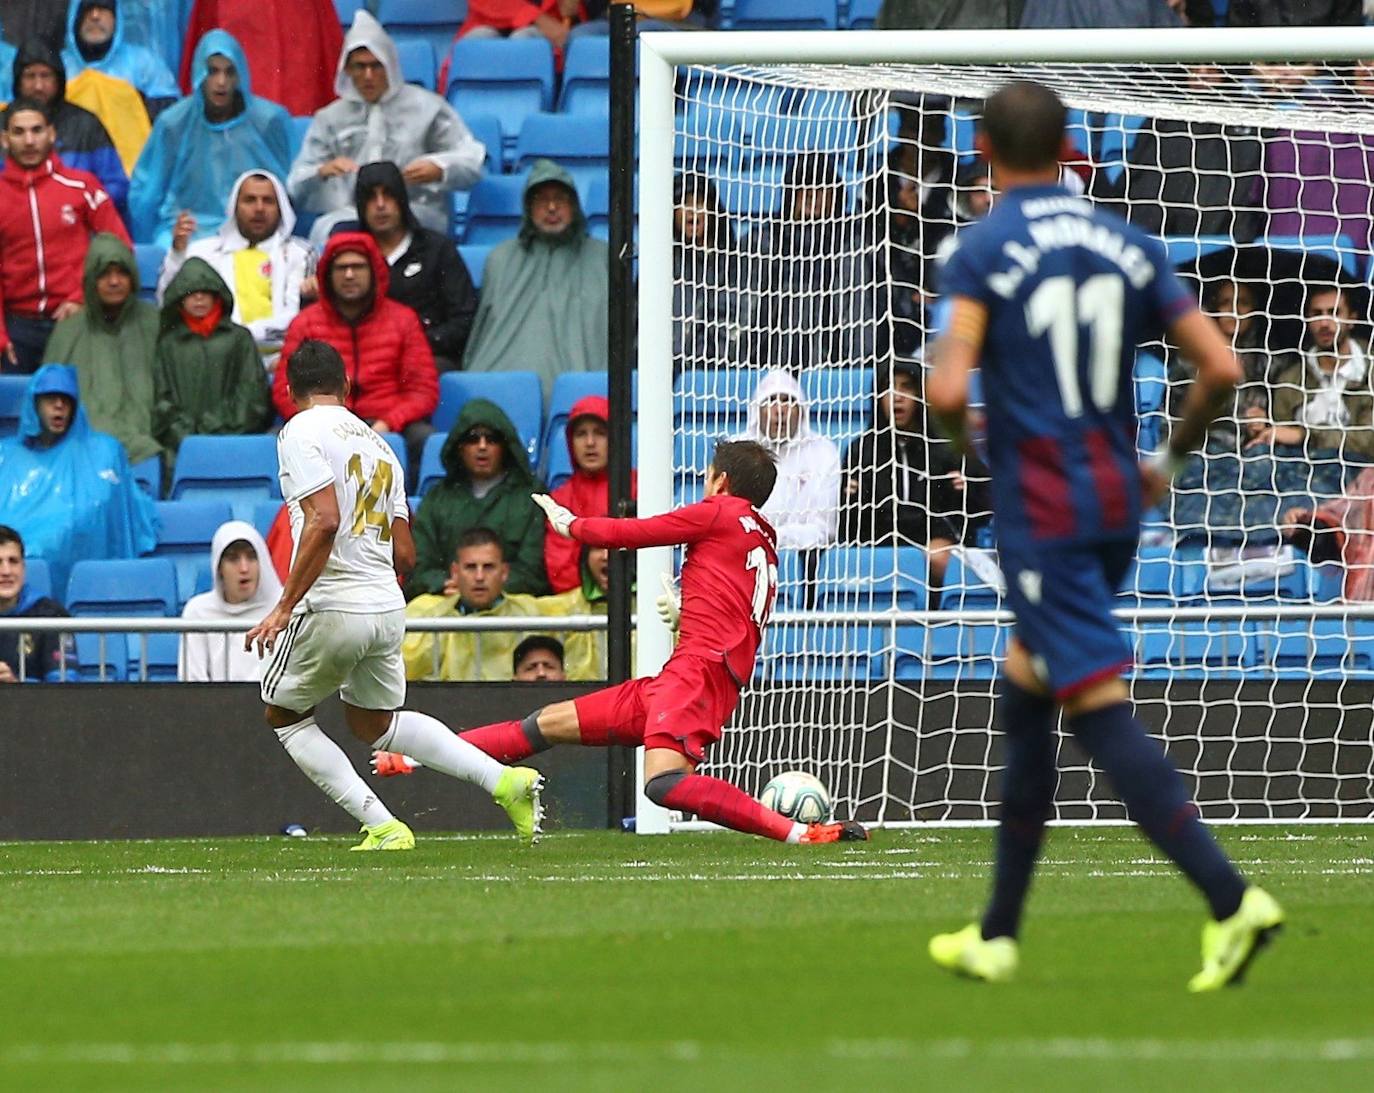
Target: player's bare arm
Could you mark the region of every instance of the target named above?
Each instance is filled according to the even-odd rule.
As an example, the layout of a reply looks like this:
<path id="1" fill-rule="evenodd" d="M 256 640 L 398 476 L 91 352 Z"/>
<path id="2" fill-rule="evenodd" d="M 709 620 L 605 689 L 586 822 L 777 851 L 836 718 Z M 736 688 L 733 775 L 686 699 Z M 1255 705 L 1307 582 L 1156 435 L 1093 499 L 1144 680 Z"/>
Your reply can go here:
<path id="1" fill-rule="evenodd" d="M 963 296 L 956 296 L 952 298 L 949 322 L 945 331 L 938 339 L 933 350 L 934 369 L 926 382 L 926 398 L 939 426 L 959 451 L 968 452 L 967 421 L 970 374 L 978 365 L 987 327 L 988 315 L 986 306 L 979 301 Z"/>
<path id="2" fill-rule="evenodd" d="M 393 562 L 397 576 L 404 580 L 415 568 L 417 555 L 414 541 L 409 522 L 403 519 L 393 518 L 391 529 L 393 556 Z"/>
<path id="3" fill-rule="evenodd" d="M 270 613 L 245 636 L 245 649 L 252 649 L 255 643 L 260 656 L 273 650 L 277 637 L 290 621 L 292 611 L 320 576 L 329 558 L 340 523 L 340 515 L 333 482 L 300 500 L 304 521 L 298 550 L 280 600 Z"/>

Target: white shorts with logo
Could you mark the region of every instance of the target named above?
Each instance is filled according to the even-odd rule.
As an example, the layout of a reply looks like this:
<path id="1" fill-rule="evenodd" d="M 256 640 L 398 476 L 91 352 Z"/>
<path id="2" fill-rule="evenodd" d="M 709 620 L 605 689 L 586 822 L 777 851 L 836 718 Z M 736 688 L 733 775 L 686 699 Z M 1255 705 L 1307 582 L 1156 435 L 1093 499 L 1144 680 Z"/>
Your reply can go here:
<path id="1" fill-rule="evenodd" d="M 395 710 L 403 707 L 407 688 L 401 647 L 406 623 L 403 609 L 375 613 L 355 613 L 327 610 L 297 614 L 278 637 L 275 650 L 263 671 L 261 693 L 264 703 L 302 714 L 336 691 L 348 705 L 370 710 Z"/>

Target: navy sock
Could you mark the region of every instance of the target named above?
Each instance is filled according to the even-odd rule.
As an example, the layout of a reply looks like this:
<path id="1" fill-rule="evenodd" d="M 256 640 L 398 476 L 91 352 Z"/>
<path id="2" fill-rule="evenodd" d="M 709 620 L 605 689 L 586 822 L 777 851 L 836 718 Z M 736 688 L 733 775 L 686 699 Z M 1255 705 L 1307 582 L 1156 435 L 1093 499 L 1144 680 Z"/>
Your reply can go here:
<path id="1" fill-rule="evenodd" d="M 1003 779 L 1001 820 L 996 835 L 996 861 L 992 895 L 982 922 L 982 936 L 986 939 L 1017 936 L 1021 914 L 1052 806 L 1058 776 L 1055 763 L 1054 704 L 1050 698 L 1027 691 L 1004 679 L 997 709 L 997 725 L 1004 735 L 1006 764 Z"/>
<path id="2" fill-rule="evenodd" d="M 1238 909 L 1246 884 L 1200 819 L 1182 778 L 1159 745 L 1148 737 L 1127 703 L 1123 702 L 1082 714 L 1069 721 L 1071 731 L 1111 782 L 1132 819 L 1161 851 L 1170 858 L 1204 895 L 1216 919 L 1228 918 Z"/>

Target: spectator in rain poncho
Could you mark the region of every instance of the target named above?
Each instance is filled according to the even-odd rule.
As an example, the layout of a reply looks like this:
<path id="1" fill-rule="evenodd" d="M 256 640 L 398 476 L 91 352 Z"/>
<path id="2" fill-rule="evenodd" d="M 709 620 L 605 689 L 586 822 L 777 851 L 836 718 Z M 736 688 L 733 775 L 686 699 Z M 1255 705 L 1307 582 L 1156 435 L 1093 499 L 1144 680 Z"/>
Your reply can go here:
<path id="1" fill-rule="evenodd" d="M 25 540 L 27 557 L 47 560 L 55 588 L 64 588 L 75 560 L 129 558 L 152 550 L 157 540 L 156 512 L 152 501 L 133 479 L 123 449 L 115 438 L 92 430 L 81 401 L 76 370 L 68 365 L 48 364 L 34 375 L 21 411 L 18 435 L 0 442 L 0 521 L 19 530 Z"/>
<path id="2" fill-rule="evenodd" d="M 284 177 L 291 161 L 290 117 L 281 106 L 253 95 L 244 51 L 232 36 L 220 30 L 209 31 L 196 46 L 192 69 L 196 81 L 192 93 L 160 115 L 134 169 L 129 196 L 130 228 L 135 241 L 171 246 L 174 231 L 197 238 L 213 235 L 224 218 L 227 199 L 241 174 L 254 169 Z"/>
<path id="3" fill-rule="evenodd" d="M 210 557 L 214 589 L 190 598 L 182 612 L 183 620 L 258 622 L 271 610 L 280 596 L 283 587 L 270 561 L 267 546 L 259 532 L 252 525 L 241 521 L 229 521 L 219 527 L 212 538 Z M 255 651 L 245 651 L 242 633 L 206 633 L 184 633 L 180 644 L 178 680 L 199 682 L 258 681 L 262 663 Z"/>
<path id="4" fill-rule="evenodd" d="M 434 93 L 405 82 L 395 44 L 369 12 L 359 11 L 340 51 L 336 77 L 337 100 L 316 113 L 286 183 L 297 208 L 322 214 L 312 230 L 311 240 L 320 244 L 338 221 L 355 217 L 355 179 L 361 164 L 390 160 L 401 168 L 415 216 L 423 226 L 445 233 L 449 228 L 448 191 L 470 188 L 482 175 L 485 149 L 446 101 Z"/>
<path id="5" fill-rule="evenodd" d="M 124 80 L 135 88 L 144 99 L 150 115 L 154 117 L 179 96 L 179 89 L 169 68 L 159 55 L 147 46 L 126 39 L 124 23 L 119 18 L 117 0 L 71 0 L 62 57 L 69 75 L 74 76 L 88 67 Z"/>

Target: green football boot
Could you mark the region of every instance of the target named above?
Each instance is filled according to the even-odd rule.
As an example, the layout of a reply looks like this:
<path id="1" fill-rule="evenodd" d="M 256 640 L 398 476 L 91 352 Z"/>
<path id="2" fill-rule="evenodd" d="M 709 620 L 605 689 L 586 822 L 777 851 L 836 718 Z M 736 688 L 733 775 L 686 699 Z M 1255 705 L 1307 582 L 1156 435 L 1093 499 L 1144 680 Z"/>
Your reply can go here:
<path id="1" fill-rule="evenodd" d="M 1210 991 L 1242 982 L 1251 962 L 1283 926 L 1284 915 L 1280 905 L 1267 893 L 1255 885 L 1245 890 L 1239 909 L 1226 920 L 1208 922 L 1203 926 L 1202 945 L 1203 968 L 1189 981 L 1188 990 L 1194 993 Z"/>
<path id="2" fill-rule="evenodd" d="M 392 851 L 413 850 L 415 846 L 415 839 L 412 831 L 405 823 L 396 819 L 369 827 L 365 826 L 361 829 L 365 834 L 363 841 L 352 847 L 350 851 Z"/>
<path id="3" fill-rule="evenodd" d="M 982 937 L 980 925 L 974 923 L 954 933 L 936 935 L 931 938 L 928 947 L 930 957 L 937 965 L 956 974 L 993 983 L 1009 982 L 1014 976 L 1019 962 L 1017 942 L 1013 938 L 1003 937 L 986 940 Z"/>
<path id="4" fill-rule="evenodd" d="M 533 845 L 540 836 L 543 817 L 541 794 L 544 784 L 544 778 L 537 770 L 524 767 L 510 767 L 504 771 L 493 794 L 493 798 L 506 812 L 522 841 L 527 845 Z"/>

